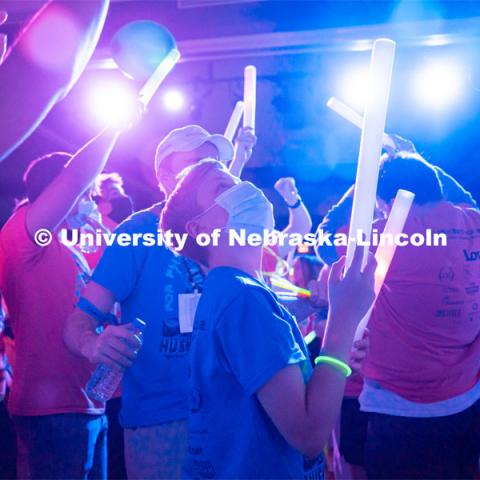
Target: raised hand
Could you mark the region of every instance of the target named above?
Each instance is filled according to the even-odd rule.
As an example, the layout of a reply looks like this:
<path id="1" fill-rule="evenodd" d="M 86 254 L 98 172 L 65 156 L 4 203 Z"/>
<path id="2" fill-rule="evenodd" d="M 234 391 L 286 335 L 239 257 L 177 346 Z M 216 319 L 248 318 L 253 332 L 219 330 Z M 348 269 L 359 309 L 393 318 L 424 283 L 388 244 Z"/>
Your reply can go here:
<path id="1" fill-rule="evenodd" d="M 369 251 L 367 263 L 364 270 L 362 271 L 362 264 L 364 249 L 357 246 L 354 255 L 351 266 L 344 274 L 345 260 L 345 256 L 332 265 L 328 282 L 328 295 L 330 311 L 337 320 L 342 322 L 348 331 L 354 331 L 359 322 L 368 311 L 372 304 L 375 298 L 374 287 L 374 277 L 376 266 L 376 261 L 373 254 Z"/>
<path id="2" fill-rule="evenodd" d="M 290 177 L 284 177 L 286 178 L 281 178 L 276 182 L 274 186 L 275 190 L 279 193 L 287 204 L 288 205 L 294 205 L 298 200 L 299 196 L 298 191 L 294 178 Z"/>

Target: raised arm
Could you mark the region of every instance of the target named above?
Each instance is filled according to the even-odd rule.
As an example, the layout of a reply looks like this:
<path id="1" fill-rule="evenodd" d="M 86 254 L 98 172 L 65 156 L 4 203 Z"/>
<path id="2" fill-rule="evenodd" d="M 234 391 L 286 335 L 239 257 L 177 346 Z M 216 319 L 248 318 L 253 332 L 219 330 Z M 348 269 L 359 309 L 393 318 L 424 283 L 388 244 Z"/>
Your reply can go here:
<path id="1" fill-rule="evenodd" d="M 26 216 L 26 226 L 31 238 L 39 228 L 44 228 L 53 231 L 58 227 L 67 216 L 81 195 L 87 190 L 94 180 L 102 172 L 119 134 L 115 128 L 108 128 L 103 131 L 78 151 L 66 165 L 63 170 L 28 208 Z"/>
<path id="2" fill-rule="evenodd" d="M 234 158 L 229 167 L 231 174 L 240 178 L 244 168 L 249 159 L 251 158 L 257 139 L 252 130 L 248 128 L 241 128 L 235 141 L 234 150 Z"/>
<path id="3" fill-rule="evenodd" d="M 0 162 L 34 131 L 54 105 L 66 95 L 78 79 L 86 66 L 96 46 L 102 30 L 108 10 L 109 0 L 67 1 L 54 0 L 46 3 L 28 23 L 7 52 L 4 61 L 0 66 Z M 34 48 L 42 48 L 44 56 L 55 60 L 54 68 L 48 69 L 28 56 L 32 43 L 48 28 L 53 29 L 44 45 L 33 44 Z M 59 15 L 70 22 L 72 36 L 65 40 L 61 37 L 62 29 L 48 24 L 52 18 L 60 18 Z"/>
<path id="4" fill-rule="evenodd" d="M 289 208 L 289 223 L 282 233 L 297 233 L 303 235 L 305 235 L 311 231 L 312 225 L 312 220 L 308 210 L 302 201 L 297 189 L 294 178 L 289 177 L 279 179 L 275 184 L 274 187 L 281 196 Z M 287 245 L 279 245 L 279 256 L 285 258 L 288 254 L 291 248 Z"/>
<path id="5" fill-rule="evenodd" d="M 315 457 L 321 452 L 330 434 L 339 413 L 346 380 L 345 375 L 329 365 L 320 364 L 315 369 L 308 383 L 305 385 L 299 365 L 291 365 L 281 370 L 264 385 L 257 393 L 257 397 L 279 431 L 290 444 L 308 457 Z M 364 273 L 360 271 L 363 254 L 363 248 L 357 248 L 352 266 L 343 278 L 344 257 L 332 267 L 329 280 L 329 296 L 330 310 L 322 347 L 322 355 L 327 355 L 348 363 L 356 326 L 370 306 L 374 298 L 373 282 L 374 278 L 375 262 L 372 254 Z"/>

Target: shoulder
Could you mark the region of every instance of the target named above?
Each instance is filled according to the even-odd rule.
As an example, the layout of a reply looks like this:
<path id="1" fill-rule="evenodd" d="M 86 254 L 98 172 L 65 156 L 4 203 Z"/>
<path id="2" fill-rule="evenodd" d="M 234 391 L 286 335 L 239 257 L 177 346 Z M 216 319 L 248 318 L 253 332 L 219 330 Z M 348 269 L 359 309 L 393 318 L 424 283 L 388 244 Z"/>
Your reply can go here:
<path id="1" fill-rule="evenodd" d="M 136 212 L 119 224 L 115 231 L 124 232 L 149 232 L 158 230 L 159 217 L 163 204 L 156 204 L 149 208 Z"/>
<path id="2" fill-rule="evenodd" d="M 274 293 L 267 287 L 248 275 L 232 269 L 227 269 L 219 268 L 214 270 L 208 275 L 205 288 L 209 294 L 214 296 L 218 307 L 218 313 L 221 314 L 227 311 L 235 310 L 240 311 L 246 309 L 250 311 L 258 311 L 259 314 L 268 311 L 275 311 L 279 308 Z"/>
<path id="3" fill-rule="evenodd" d="M 33 244 L 28 234 L 25 223 L 26 219 L 27 206 L 25 205 L 14 212 L 0 231 L 0 240 L 6 249 L 9 245 L 13 247 L 18 246 L 18 242 Z"/>

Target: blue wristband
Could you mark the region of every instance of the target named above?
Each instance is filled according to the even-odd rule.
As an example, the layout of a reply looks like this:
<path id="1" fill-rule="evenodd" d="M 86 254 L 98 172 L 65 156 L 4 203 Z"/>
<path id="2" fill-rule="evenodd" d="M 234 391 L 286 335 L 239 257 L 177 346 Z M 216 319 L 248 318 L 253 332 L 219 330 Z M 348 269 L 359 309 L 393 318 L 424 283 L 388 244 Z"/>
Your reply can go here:
<path id="1" fill-rule="evenodd" d="M 83 311 L 85 313 L 93 318 L 100 324 L 108 323 L 113 325 L 118 324 L 117 317 L 111 313 L 105 313 L 100 310 L 93 304 L 88 300 L 83 297 L 80 297 L 78 303 L 77 301 L 76 307 Z"/>

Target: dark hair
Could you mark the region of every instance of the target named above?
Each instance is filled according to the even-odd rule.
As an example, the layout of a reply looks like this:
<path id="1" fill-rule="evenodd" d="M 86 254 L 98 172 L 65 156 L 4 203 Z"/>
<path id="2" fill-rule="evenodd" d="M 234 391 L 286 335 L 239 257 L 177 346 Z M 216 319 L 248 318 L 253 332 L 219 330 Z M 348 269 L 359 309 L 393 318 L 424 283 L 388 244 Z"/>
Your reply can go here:
<path id="1" fill-rule="evenodd" d="M 198 163 L 188 167 L 178 175 L 179 181 L 174 190 L 167 200 L 162 212 L 160 222 L 161 228 L 164 232 L 169 230 L 174 233 L 183 234 L 188 233 L 186 227 L 187 223 L 202 212 L 202 207 L 198 206 L 197 198 L 198 186 L 203 177 L 214 169 L 225 170 L 224 166 L 220 161 L 209 159 L 204 159 Z M 207 251 L 205 247 L 199 246 L 194 238 L 188 236 L 183 250 L 177 252 L 207 266 Z"/>
<path id="2" fill-rule="evenodd" d="M 56 152 L 41 157 L 32 161 L 28 166 L 23 178 L 26 189 L 27 197 L 30 203 L 35 201 L 52 181 L 58 176 L 72 156 L 73 155 L 63 152 Z"/>
<path id="3" fill-rule="evenodd" d="M 431 202 L 441 201 L 443 197 L 442 187 L 436 170 L 417 153 L 403 152 L 398 152 L 383 159 L 380 169 L 377 193 L 378 197 L 388 203 L 395 198 L 398 190 L 402 189 L 410 191 L 415 194 L 415 198 L 414 203 L 421 205 Z"/>
<path id="4" fill-rule="evenodd" d="M 323 263 L 320 259 L 313 255 L 301 255 L 294 258 L 294 262 L 300 265 L 301 270 L 307 285 L 309 280 L 317 280 L 321 270 L 323 266 Z"/>

